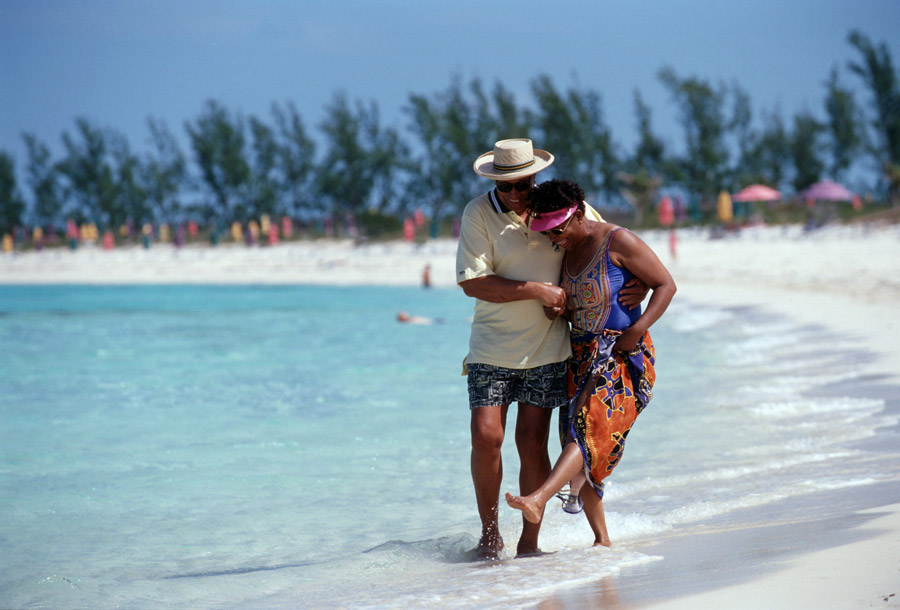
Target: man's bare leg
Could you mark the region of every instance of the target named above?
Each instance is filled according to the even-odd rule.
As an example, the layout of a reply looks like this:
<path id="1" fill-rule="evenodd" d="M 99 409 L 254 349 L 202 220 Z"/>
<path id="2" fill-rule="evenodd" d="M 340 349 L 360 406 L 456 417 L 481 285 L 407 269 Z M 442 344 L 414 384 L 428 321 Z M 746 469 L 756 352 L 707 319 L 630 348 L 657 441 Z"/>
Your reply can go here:
<path id="1" fill-rule="evenodd" d="M 571 442 L 566 445 L 548 477 L 534 492 L 528 495 L 515 496 L 507 492 L 506 500 L 510 507 L 523 511 L 523 517 L 526 521 L 539 526 L 546 504 L 576 474 L 583 468 L 583 459 L 579 448 L 576 443 Z M 590 486 L 584 486 L 582 491 L 587 491 Z"/>
<path id="2" fill-rule="evenodd" d="M 502 460 L 501 449 L 504 437 L 508 405 L 480 407 L 471 410 L 471 469 L 478 511 L 482 526 L 481 538 L 473 553 L 478 559 L 498 559 L 504 545 L 498 523 L 498 508 L 500 487 L 502 479 Z"/>
<path id="3" fill-rule="evenodd" d="M 520 461 L 520 475 L 519 479 L 520 493 L 524 495 L 533 493 L 549 476 L 551 468 L 548 447 L 549 435 L 553 410 L 538 407 L 529 404 L 519 403 L 517 413 L 516 444 Z M 541 521 L 539 517 L 535 522 L 524 519 L 522 533 L 517 546 L 517 555 L 528 555 L 540 552 L 538 543 Z"/>

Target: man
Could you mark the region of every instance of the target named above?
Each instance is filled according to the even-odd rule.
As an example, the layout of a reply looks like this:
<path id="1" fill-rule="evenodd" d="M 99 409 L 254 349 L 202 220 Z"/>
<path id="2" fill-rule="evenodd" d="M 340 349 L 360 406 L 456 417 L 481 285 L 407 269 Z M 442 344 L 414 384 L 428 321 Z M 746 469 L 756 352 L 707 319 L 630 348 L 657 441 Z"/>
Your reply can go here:
<path id="1" fill-rule="evenodd" d="M 474 163 L 475 173 L 496 181 L 496 188 L 468 203 L 463 214 L 457 258 L 457 280 L 466 295 L 476 299 L 469 351 L 464 362 L 469 387 L 472 437 L 471 468 L 482 532 L 475 555 L 487 559 L 498 559 L 504 543 L 499 531 L 497 513 L 502 471 L 501 449 L 509 403 L 519 403 L 515 436 L 521 465 L 519 481 L 521 493 L 532 493 L 550 473 L 548 442 L 552 409 L 566 403 L 565 362 L 571 353 L 564 319 L 548 320 L 542 307 L 565 308 L 565 293 L 557 286 L 563 253 L 556 251 L 548 238 L 528 229 L 529 213 L 528 191 L 534 184 L 536 174 L 554 163 L 552 153 L 534 149 L 530 139 L 498 140 L 493 151 L 480 156 Z M 523 531 L 517 547 L 517 555 L 537 553 L 540 524 L 523 521 Z"/>
<path id="2" fill-rule="evenodd" d="M 495 181 L 495 189 L 470 201 L 463 212 L 457 258 L 457 281 L 467 296 L 476 298 L 468 355 L 465 359 L 463 374 L 467 374 L 471 419 L 471 468 L 482 532 L 474 554 L 480 559 L 498 559 L 504 545 L 498 523 L 498 504 L 502 473 L 501 449 L 509 404 L 518 402 L 515 439 L 520 462 L 519 490 L 523 496 L 532 493 L 548 477 L 551 467 L 547 445 L 553 409 L 566 403 L 566 360 L 571 356 L 567 322 L 561 317 L 549 320 L 543 307 L 563 311 L 566 304 L 565 292 L 557 286 L 563 254 L 547 237 L 530 230 L 529 190 L 534 186 L 536 174 L 551 165 L 555 158 L 547 151 L 534 149 L 530 139 L 509 139 L 496 142 L 493 150 L 478 157 L 473 166 L 477 174 Z M 540 524 L 523 520 L 523 530 L 517 546 L 517 555 L 539 554 L 538 539 Z M 646 292 L 644 286 L 624 293 L 622 302 L 629 305 L 639 304 Z"/>

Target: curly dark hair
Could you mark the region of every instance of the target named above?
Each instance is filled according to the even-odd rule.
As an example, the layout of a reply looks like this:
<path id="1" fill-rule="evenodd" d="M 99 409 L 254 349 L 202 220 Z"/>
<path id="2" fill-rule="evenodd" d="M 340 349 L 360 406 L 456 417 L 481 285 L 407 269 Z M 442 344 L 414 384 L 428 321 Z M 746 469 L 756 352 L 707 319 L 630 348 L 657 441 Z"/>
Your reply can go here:
<path id="1" fill-rule="evenodd" d="M 569 180 L 554 179 L 535 186 L 530 192 L 530 203 L 532 215 L 537 218 L 543 213 L 548 213 L 578 204 L 578 209 L 584 212 L 584 192 L 578 184 Z"/>

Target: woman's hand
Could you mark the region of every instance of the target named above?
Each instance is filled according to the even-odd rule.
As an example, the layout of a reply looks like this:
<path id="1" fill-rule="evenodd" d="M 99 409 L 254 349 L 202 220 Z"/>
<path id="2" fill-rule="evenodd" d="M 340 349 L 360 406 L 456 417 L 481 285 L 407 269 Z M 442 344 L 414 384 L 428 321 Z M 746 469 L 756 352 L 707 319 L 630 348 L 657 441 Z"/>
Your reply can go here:
<path id="1" fill-rule="evenodd" d="M 614 350 L 629 353 L 635 349 L 643 335 L 644 331 L 630 327 L 622 332 L 614 345 Z"/>

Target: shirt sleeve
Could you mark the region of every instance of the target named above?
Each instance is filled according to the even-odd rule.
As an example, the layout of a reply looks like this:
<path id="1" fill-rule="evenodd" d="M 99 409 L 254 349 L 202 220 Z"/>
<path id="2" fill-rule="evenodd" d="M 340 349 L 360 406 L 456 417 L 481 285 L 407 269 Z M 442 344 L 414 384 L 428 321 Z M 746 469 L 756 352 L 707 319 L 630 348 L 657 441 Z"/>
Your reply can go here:
<path id="1" fill-rule="evenodd" d="M 589 204 L 585 200 L 585 215 L 590 219 L 600 222 L 605 222 L 600 213 Z"/>
<path id="2" fill-rule="evenodd" d="M 461 222 L 456 263 L 457 283 L 494 274 L 493 263 L 493 249 L 485 221 L 477 211 L 470 205 L 465 209 Z"/>

